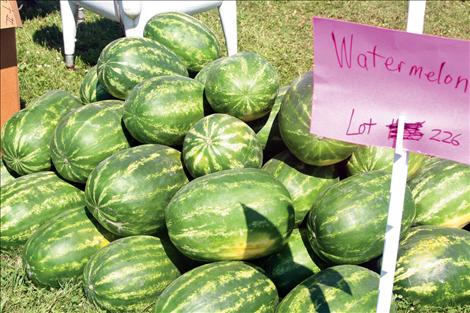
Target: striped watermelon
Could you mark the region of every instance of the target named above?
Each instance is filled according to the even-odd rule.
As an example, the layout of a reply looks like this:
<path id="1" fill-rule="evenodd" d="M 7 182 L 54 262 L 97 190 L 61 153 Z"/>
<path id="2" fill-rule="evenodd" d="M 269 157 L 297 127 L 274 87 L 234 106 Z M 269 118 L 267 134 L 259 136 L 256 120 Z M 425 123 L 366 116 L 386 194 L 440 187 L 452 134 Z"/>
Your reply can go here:
<path id="1" fill-rule="evenodd" d="M 378 274 L 360 266 L 352 265 L 340 265 L 338 266 L 330 267 L 307 279 L 292 290 L 283 300 L 279 305 L 276 312 L 281 313 L 327 312 L 336 313 L 356 312 L 359 313 L 375 313 L 376 309 L 378 294 L 379 278 Z M 395 305 L 392 303 L 391 312 L 396 312 Z"/>
<path id="2" fill-rule="evenodd" d="M 287 244 L 278 252 L 271 255 L 262 261 L 261 265 L 264 270 L 266 275 L 275 283 L 280 296 L 284 296 L 292 289 L 308 277 L 319 272 L 322 264 L 310 249 L 308 242 L 305 244 L 299 229 L 294 229 Z"/>
<path id="3" fill-rule="evenodd" d="M 111 41 L 102 51 L 98 60 L 97 67 L 98 80 L 102 83 L 110 94 L 119 99 L 125 99 L 134 86 L 152 77 L 164 75 L 179 75 L 188 76 L 187 70 L 181 60 L 169 49 L 165 46 L 153 40 L 147 38 L 127 37 Z"/>
<path id="4" fill-rule="evenodd" d="M 466 225 L 470 223 L 470 166 L 443 159 L 435 159 L 427 164 L 409 183 L 415 201 L 416 209 L 416 217 L 414 221 L 414 225 L 431 225 L 462 228 Z"/>
<path id="5" fill-rule="evenodd" d="M 227 58 L 225 57 L 221 57 L 206 64 L 198 73 L 195 77 L 194 79 L 199 82 L 205 86 L 207 79 L 208 76 L 212 68 L 216 67 L 219 63 L 225 59 Z"/>
<path id="6" fill-rule="evenodd" d="M 167 255 L 159 238 L 148 236 L 132 236 L 115 241 L 92 256 L 86 265 L 83 272 L 83 279 L 85 294 L 91 302 L 108 312 L 141 312 L 155 303 L 158 296 L 171 282 L 180 276 L 180 272 Z"/>
<path id="7" fill-rule="evenodd" d="M 382 171 L 375 171 L 355 175 L 341 181 L 327 189 L 316 203 L 308 216 L 307 224 L 310 243 L 319 256 L 328 261 L 338 264 L 358 264 L 369 261 L 382 253 L 384 241 L 390 194 L 390 176 Z M 415 214 L 415 208 L 410 189 L 406 187 L 404 207 L 401 231 L 402 235 L 406 234 L 413 221 Z"/>
<path id="8" fill-rule="evenodd" d="M 264 164 L 263 169 L 271 174 L 282 183 L 285 185 L 291 196 L 295 213 L 295 221 L 296 225 L 300 224 L 314 204 L 323 190 L 339 181 L 334 166 L 316 167 L 307 165 L 296 159 L 287 150 L 279 154 Z"/>
<path id="9" fill-rule="evenodd" d="M 81 101 L 85 104 L 109 99 L 113 99 L 113 96 L 108 93 L 104 85 L 98 81 L 97 70 L 97 66 L 94 66 L 88 70 L 83 79 L 79 90 L 80 94 Z"/>
<path id="10" fill-rule="evenodd" d="M 221 171 L 200 177 L 192 181 L 177 192 L 170 202 L 165 211 L 165 217 L 170 239 L 181 252 L 192 259 L 205 261 L 228 260 L 243 260 L 262 257 L 278 251 L 287 241 L 294 225 L 294 212 L 292 208 L 289 193 L 281 183 L 276 180 L 269 174 L 259 169 L 248 169 L 244 168 Z"/>
<path id="11" fill-rule="evenodd" d="M 230 114 L 244 121 L 251 121 L 260 118 L 269 113 L 273 105 L 279 86 L 279 79 L 277 70 L 264 58 L 253 52 L 242 52 L 226 58 L 211 69 L 206 81 L 205 90 L 206 96 L 211 106 L 216 112 Z"/>
<path id="12" fill-rule="evenodd" d="M 26 108 L 13 115 L 3 126 L 1 136 L 3 159 L 7 167 L 19 174 L 24 175 L 36 172 L 48 170 L 51 168 L 50 143 L 54 130 L 60 119 L 66 113 L 73 109 L 82 106 L 81 102 L 67 92 L 60 90 L 53 90 L 42 96 Z"/>
<path id="13" fill-rule="evenodd" d="M 118 151 L 130 147 L 121 123 L 123 108 L 123 102 L 118 100 L 103 100 L 103 101 L 92 103 L 73 111 L 62 119 L 55 130 L 51 146 L 51 156 L 55 167 L 61 176 L 72 182 L 85 183 L 88 176 L 93 169 L 103 160 Z"/>
<path id="14" fill-rule="evenodd" d="M 144 37 L 152 39 L 164 45 L 172 50 L 183 62 L 190 71 L 198 72 L 209 62 L 220 57 L 220 45 L 217 39 L 211 30 L 205 25 L 193 17 L 187 14 L 179 12 L 168 12 L 159 14 L 150 19 L 146 25 L 144 31 Z"/>
<path id="15" fill-rule="evenodd" d="M 185 135 L 191 127 L 200 119 L 204 117 L 203 100 L 203 85 L 192 79 L 180 76 L 161 76 L 146 81 L 134 88 L 125 102 L 123 119 L 126 126 L 132 136 L 142 143 L 155 143 L 167 145 L 181 145 Z"/>
<path id="16" fill-rule="evenodd" d="M 207 264 L 196 268 L 184 274 L 171 283 L 160 296 L 153 311 L 157 313 L 199 313 L 220 312 L 243 313 L 253 312 L 262 313 L 274 313 L 278 301 L 278 297 L 274 283 L 258 270 L 243 262 L 235 261 L 227 261 Z"/>
<path id="17" fill-rule="evenodd" d="M 294 82 L 284 97 L 281 106 L 278 116 L 280 133 L 284 142 L 290 151 L 299 159 L 307 164 L 319 166 L 329 165 L 337 163 L 345 159 L 350 156 L 357 146 L 353 144 L 317 136 L 310 133 L 310 126 L 312 105 L 313 89 L 313 72 L 308 72 Z"/>
<path id="18" fill-rule="evenodd" d="M 0 155 L 0 187 L 2 187 L 7 184 L 13 181 L 14 181 L 15 177 L 10 173 L 8 169 L 5 165 L 2 157 Z"/>
<path id="19" fill-rule="evenodd" d="M 237 118 L 224 114 L 212 114 L 198 121 L 189 131 L 184 138 L 183 147 L 183 159 L 186 167 L 193 177 L 197 177 L 222 170 L 248 167 L 253 168 L 260 168 L 263 161 L 263 151 L 261 145 L 252 129 L 246 124 Z"/>
<path id="20" fill-rule="evenodd" d="M 359 146 L 352 154 L 351 158 L 347 161 L 347 169 L 350 175 L 369 171 L 380 170 L 386 171 L 391 173 L 394 159 L 394 152 L 393 148 L 373 146 Z M 417 153 L 409 152 L 408 169 L 408 180 L 415 176 L 424 164 L 427 156 Z"/>
<path id="21" fill-rule="evenodd" d="M 180 158 L 180 152 L 172 148 L 160 145 L 153 145 L 149 144 L 123 150 L 114 154 L 100 163 L 91 173 L 86 184 L 85 192 L 86 206 L 103 227 L 115 234 L 122 236 L 145 234 L 152 234 L 165 228 L 164 210 L 175 192 L 188 182 Z"/>
<path id="22" fill-rule="evenodd" d="M 1 219 L 0 245 L 2 249 L 12 248 L 22 246 L 41 225 L 60 213 L 78 208 L 84 207 L 84 197 L 82 191 L 63 181 L 52 172 L 39 172 L 23 176 L 2 187 L 1 194 L 1 198 L 0 221 Z"/>
<path id="23" fill-rule="evenodd" d="M 65 282 L 80 277 L 89 258 L 99 250 L 104 247 L 109 243 L 107 234 L 103 232 L 96 222 L 89 218 L 89 214 L 84 207 L 81 207 L 61 213 L 37 230 L 27 242 L 23 252 L 23 265 L 28 278 L 32 280 L 34 284 L 42 286 L 58 287 Z"/>
<path id="24" fill-rule="evenodd" d="M 395 280 L 394 291 L 408 300 L 419 304 L 443 307 L 458 305 L 470 306 L 470 233 L 464 230 L 452 228 L 444 228 L 432 226 L 420 226 L 412 229 L 404 240 L 400 243 Z"/>

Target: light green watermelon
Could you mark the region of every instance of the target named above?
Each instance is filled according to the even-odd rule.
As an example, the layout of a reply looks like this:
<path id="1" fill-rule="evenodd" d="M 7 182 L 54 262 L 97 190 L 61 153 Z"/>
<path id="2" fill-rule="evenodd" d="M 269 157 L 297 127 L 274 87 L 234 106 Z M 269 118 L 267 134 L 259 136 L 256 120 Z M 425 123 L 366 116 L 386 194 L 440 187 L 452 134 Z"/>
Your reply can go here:
<path id="1" fill-rule="evenodd" d="M 153 40 L 147 38 L 127 37 L 123 37 L 115 40 L 108 44 L 102 51 L 98 60 L 97 67 L 98 81 L 102 83 L 110 94 L 119 99 L 126 99 L 130 91 L 138 84 L 150 78 L 165 75 L 177 75 L 188 76 L 187 70 L 178 56 L 165 46 Z"/>
<path id="2" fill-rule="evenodd" d="M 240 168 L 260 168 L 263 161 L 263 153 L 261 145 L 252 129 L 242 121 L 236 118 L 226 114 L 212 114 L 198 121 L 189 131 L 184 138 L 183 147 L 183 159 L 186 167 L 193 177 L 197 177 L 222 170 Z"/>
<path id="3" fill-rule="evenodd" d="M 466 225 L 470 223 L 470 166 L 447 160 L 434 158 L 433 162 L 428 162 L 409 183 L 416 205 L 416 217 L 413 225 L 431 225 L 462 228 Z"/>
<path id="4" fill-rule="evenodd" d="M 407 236 L 400 244 L 395 278 L 394 291 L 409 301 L 425 305 L 437 307 L 443 307 L 459 305 L 470 307 L 470 233 L 464 230 L 452 228 L 444 228 L 432 226 L 422 226 L 411 229 Z"/>
<path id="5" fill-rule="evenodd" d="M 225 57 L 221 57 L 206 64 L 198 73 L 194 78 L 195 80 L 199 82 L 205 86 L 207 79 L 208 76 L 212 68 L 216 67 L 219 63 L 225 59 L 227 58 Z"/>
<path id="6" fill-rule="evenodd" d="M 190 78 L 179 76 L 161 76 L 146 81 L 134 88 L 125 102 L 123 120 L 131 135 L 139 141 L 143 143 L 152 143 L 168 145 L 181 145 L 186 134 L 193 125 L 204 116 L 203 101 L 203 85 L 196 81 Z"/>
<path id="7" fill-rule="evenodd" d="M 174 280 L 180 276 L 180 272 L 166 253 L 164 246 L 159 238 L 148 236 L 134 236 L 116 240 L 93 255 L 85 266 L 83 273 L 83 282 L 85 293 L 89 301 L 108 312 L 141 312 L 153 304 L 164 289 Z"/>
<path id="8" fill-rule="evenodd" d="M 251 121 L 260 118 L 269 113 L 274 103 L 279 86 L 279 79 L 277 70 L 263 57 L 253 52 L 241 52 L 222 60 L 211 69 L 206 81 L 205 88 L 205 94 L 210 105 L 215 112 L 228 114 L 236 117 L 244 121 Z"/>
<path id="9" fill-rule="evenodd" d="M 308 235 L 312 247 L 319 256 L 327 261 L 338 264 L 360 264 L 368 261 L 382 254 L 383 249 L 390 195 L 390 184 L 391 176 L 384 171 L 376 171 L 358 174 L 345 179 L 328 188 L 314 205 L 307 218 Z M 408 232 L 415 216 L 415 208 L 410 189 L 406 187 L 401 230 L 402 237 Z"/>
<path id="10" fill-rule="evenodd" d="M 13 170 L 20 175 L 24 175 L 36 172 L 50 170 L 51 168 L 50 144 L 54 130 L 61 117 L 73 109 L 81 107 L 82 103 L 68 92 L 60 90 L 52 90 L 37 99 L 26 108 L 16 113 L 6 122 L 2 128 L 1 139 L 1 145 L 3 156 L 3 160 L 9 169 Z"/>
<path id="11" fill-rule="evenodd" d="M 81 101 L 86 104 L 109 99 L 113 99 L 113 96 L 108 93 L 104 85 L 99 82 L 97 74 L 97 66 L 93 66 L 88 70 L 83 79 L 79 90 L 80 94 Z"/>
<path id="12" fill-rule="evenodd" d="M 129 143 L 121 123 L 123 108 L 123 102 L 118 100 L 103 100 L 103 101 L 92 103 L 75 110 L 63 118 L 57 126 L 53 138 L 51 145 L 51 155 L 54 166 L 61 176 L 72 182 L 85 183 L 87 178 L 93 169 L 103 160 L 116 152 L 129 147 Z"/>
<path id="13" fill-rule="evenodd" d="M 179 190 L 171 200 L 165 211 L 166 223 L 170 239 L 181 252 L 192 259 L 204 261 L 231 260 L 244 260 L 263 257 L 280 250 L 287 241 L 294 226 L 294 214 L 289 193 L 282 184 L 266 172 L 260 169 L 253 169 L 246 168 L 220 171 L 197 178 Z"/>
<path id="14" fill-rule="evenodd" d="M 1 191 L 0 224 L 0 243 L 1 249 L 8 249 L 22 246 L 40 226 L 58 214 L 72 210 L 76 208 L 83 208 L 84 204 L 84 196 L 82 191 L 60 179 L 57 175 L 52 172 L 40 172 L 29 174 L 16 179 L 12 182 L 2 187 Z"/>
<path id="15" fill-rule="evenodd" d="M 261 313 L 274 313 L 278 300 L 277 292 L 274 283 L 262 273 L 253 267 L 245 263 L 237 261 L 226 261 L 207 264 L 196 268 L 184 274 L 171 283 L 159 297 L 154 309 L 154 313 L 198 313 L 221 312 L 244 313 L 254 312 Z"/>
<path id="16" fill-rule="evenodd" d="M 303 162 L 311 165 L 322 166 L 334 164 L 348 158 L 357 147 L 353 144 L 317 136 L 310 133 L 310 127 L 312 106 L 313 90 L 313 72 L 307 72 L 293 83 L 287 92 L 282 101 L 281 107 L 278 116 L 279 126 L 279 130 L 283 140 L 290 151 L 296 157 Z"/>
<path id="17" fill-rule="evenodd" d="M 154 40 L 164 45 L 174 52 L 183 62 L 190 71 L 197 72 L 201 70 L 207 63 L 220 57 L 220 45 L 216 37 L 208 27 L 190 15 L 180 12 L 160 13 L 149 20 L 144 29 L 144 37 Z"/>
<path id="18" fill-rule="evenodd" d="M 282 183 L 285 185 L 291 196 L 295 213 L 295 221 L 296 225 L 301 223 L 316 201 L 323 190 L 339 181 L 334 166 L 316 167 L 304 164 L 287 151 L 283 151 L 264 164 L 263 169 L 271 174 Z"/>
<path id="19" fill-rule="evenodd" d="M 0 155 L 0 187 L 2 187 L 7 184 L 13 181 L 15 178 L 5 165 L 2 157 Z"/>
<path id="20" fill-rule="evenodd" d="M 88 179 L 85 190 L 86 205 L 95 218 L 99 221 L 101 225 L 114 234 L 122 236 L 152 234 L 165 228 L 164 210 L 173 195 L 184 185 L 188 182 L 181 161 L 180 152 L 172 148 L 160 145 L 154 145 L 148 144 L 119 151 L 103 161 L 92 171 Z"/>

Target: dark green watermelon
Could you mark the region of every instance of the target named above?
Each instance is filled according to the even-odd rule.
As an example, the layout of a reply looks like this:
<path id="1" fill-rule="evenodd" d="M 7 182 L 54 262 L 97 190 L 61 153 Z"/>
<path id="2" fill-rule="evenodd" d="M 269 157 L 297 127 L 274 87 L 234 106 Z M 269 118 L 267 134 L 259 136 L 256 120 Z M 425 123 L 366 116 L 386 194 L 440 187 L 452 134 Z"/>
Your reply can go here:
<path id="1" fill-rule="evenodd" d="M 196 81 L 190 78 L 179 76 L 161 76 L 146 81 L 134 88 L 125 102 L 123 119 L 126 126 L 132 136 L 142 143 L 154 143 L 168 145 L 181 145 L 186 134 L 195 123 L 204 116 L 203 101 L 203 85 Z"/>
<path id="2" fill-rule="evenodd" d="M 312 247 L 318 255 L 327 261 L 338 264 L 358 264 L 366 262 L 382 254 L 388 213 L 390 194 L 390 175 L 382 171 L 376 171 L 358 174 L 345 179 L 328 188 L 317 201 L 308 216 L 307 223 L 309 239 Z M 406 187 L 401 233 L 402 237 L 407 233 L 415 216 L 415 207 L 410 189 Z"/>
<path id="3" fill-rule="evenodd" d="M 99 82 L 97 74 L 97 66 L 93 66 L 88 70 L 83 79 L 80 88 L 80 97 L 82 102 L 86 104 L 87 103 L 91 103 L 103 100 L 111 99 L 115 98 L 108 93 L 104 85 Z"/>
<path id="4" fill-rule="evenodd" d="M 261 145 L 252 129 L 242 121 L 236 118 L 226 114 L 212 114 L 198 121 L 189 131 L 184 138 L 183 147 L 183 159 L 186 167 L 193 177 L 197 177 L 222 170 L 238 168 L 260 168 L 263 161 L 263 153 Z"/>
<path id="5" fill-rule="evenodd" d="M 59 174 L 69 181 L 81 183 L 85 183 L 87 178 L 93 169 L 103 160 L 118 151 L 130 147 L 124 130 L 121 124 L 123 109 L 123 102 L 118 100 L 103 100 L 103 101 L 92 103 L 73 111 L 62 119 L 55 130 L 51 146 L 51 156 L 55 167 Z"/>
<path id="6" fill-rule="evenodd" d="M 85 293 L 90 302 L 109 312 L 141 312 L 153 304 L 164 289 L 174 280 L 180 276 L 180 272 L 167 255 L 159 238 L 148 236 L 133 236 L 116 240 L 93 255 L 88 262 L 83 271 L 83 281 Z"/>
<path id="7" fill-rule="evenodd" d="M 337 163 L 345 159 L 358 147 L 353 144 L 317 136 L 310 133 L 311 112 L 312 108 L 313 88 L 313 72 L 307 72 L 293 83 L 287 92 L 282 101 L 281 107 L 278 115 L 279 127 L 280 133 L 284 142 L 290 151 L 300 160 L 307 164 L 319 166 L 329 165 Z"/>
<path id="8" fill-rule="evenodd" d="M 305 280 L 296 287 L 282 300 L 277 309 L 276 313 L 295 313 L 314 312 L 344 313 L 348 312 L 367 313 L 375 313 L 376 309 L 378 296 L 379 276 L 378 274 L 360 266 L 352 265 L 341 265 L 328 268 Z M 396 312 L 395 305 L 392 303 L 391 312 Z"/>
<path id="9" fill-rule="evenodd" d="M 428 162 L 409 183 L 416 205 L 416 217 L 413 225 L 430 225 L 461 228 L 470 223 L 470 166 L 447 160 L 434 158 L 433 162 Z"/>
<path id="10" fill-rule="evenodd" d="M 183 62 L 190 71 L 197 72 L 201 70 L 207 63 L 220 57 L 220 45 L 217 39 L 211 30 L 205 25 L 190 15 L 180 12 L 170 12 L 159 14 L 150 19 L 146 25 L 144 31 L 144 37 L 154 40 L 164 45 L 174 52 Z"/>
<path id="11" fill-rule="evenodd" d="M 20 175 L 24 175 L 36 172 L 50 170 L 51 168 L 50 144 L 55 128 L 61 117 L 73 109 L 81 107 L 82 103 L 68 92 L 60 90 L 52 90 L 37 99 L 25 109 L 22 110 L 13 115 L 3 126 L 1 136 L 3 159 L 8 168 L 14 171 Z"/>
<path id="12" fill-rule="evenodd" d="M 244 121 L 251 121 L 260 118 L 269 113 L 273 105 L 279 86 L 279 79 L 277 70 L 263 57 L 253 52 L 242 52 L 223 59 L 211 69 L 206 81 L 205 88 L 205 94 L 211 106 L 215 112 L 228 114 L 236 117 Z"/>
<path id="13" fill-rule="evenodd" d="M 152 77 L 164 75 L 179 75 L 188 76 L 187 70 L 178 56 L 165 46 L 153 40 L 147 38 L 127 37 L 117 39 L 108 44 L 102 51 L 98 60 L 97 67 L 98 79 L 105 87 L 110 94 L 119 99 L 126 99 L 130 91 L 138 84 Z"/>
<path id="14" fill-rule="evenodd" d="M 154 309 L 154 313 L 198 313 L 221 312 L 244 313 L 254 312 L 261 313 L 274 313 L 278 301 L 278 297 L 274 283 L 262 273 L 253 267 L 245 263 L 237 261 L 215 262 L 198 267 L 184 274 L 171 283 L 159 297 Z"/>
<path id="15" fill-rule="evenodd" d="M 170 202 L 165 211 L 165 217 L 170 239 L 181 252 L 192 259 L 204 261 L 229 260 L 245 260 L 266 256 L 279 250 L 287 241 L 294 226 L 294 214 L 289 193 L 283 185 L 266 172 L 260 169 L 251 169 L 245 168 L 221 171 L 200 177 L 192 181 L 177 192 Z"/>
<path id="16" fill-rule="evenodd" d="M 101 162 L 91 173 L 88 179 L 85 190 L 86 206 L 103 227 L 115 234 L 122 236 L 152 234 L 165 228 L 164 210 L 173 195 L 184 185 L 188 182 L 181 161 L 180 152 L 172 148 L 160 145 L 153 145 L 149 144 L 135 147 L 118 152 Z"/>
<path id="17" fill-rule="evenodd" d="M 452 228 L 444 228 L 432 226 L 422 226 L 411 229 L 407 236 L 400 244 L 395 278 L 394 291 L 411 302 L 438 307 L 444 307 L 458 305 L 470 306 L 470 235 L 468 231 Z"/>
<path id="18" fill-rule="evenodd" d="M 22 246 L 40 226 L 55 216 L 63 212 L 78 208 L 83 208 L 84 204 L 84 196 L 82 191 L 60 179 L 57 175 L 52 172 L 39 172 L 23 176 L 2 187 L 1 192 L 0 225 L 0 245 L 1 249 L 13 248 Z"/>
<path id="19" fill-rule="evenodd" d="M 34 284 L 42 286 L 58 287 L 65 282 L 79 278 L 82 275 L 83 269 L 91 256 L 109 243 L 108 236 L 98 225 L 96 221 L 89 218 L 85 206 L 61 213 L 37 230 L 27 242 L 23 252 L 23 266 L 28 277 Z"/>
<path id="20" fill-rule="evenodd" d="M 7 184 L 13 181 L 15 178 L 11 172 L 10 174 L 10 172 L 4 163 L 3 159 L 0 155 L 0 187 L 2 187 Z"/>

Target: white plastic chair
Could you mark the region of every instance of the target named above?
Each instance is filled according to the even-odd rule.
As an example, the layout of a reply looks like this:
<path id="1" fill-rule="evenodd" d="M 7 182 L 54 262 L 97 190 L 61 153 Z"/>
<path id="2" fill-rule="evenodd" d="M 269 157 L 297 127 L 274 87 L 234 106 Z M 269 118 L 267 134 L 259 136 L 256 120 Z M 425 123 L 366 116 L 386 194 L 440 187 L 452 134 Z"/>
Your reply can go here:
<path id="1" fill-rule="evenodd" d="M 78 18 L 78 8 L 82 7 L 114 21 L 120 22 L 124 29 L 126 36 L 133 36 L 142 37 L 144 28 L 147 22 L 154 16 L 160 13 L 177 11 L 192 14 L 209 10 L 214 8 L 218 8 L 227 47 L 228 54 L 232 55 L 237 53 L 237 26 L 236 1 L 135 1 L 123 0 L 103 1 L 81 0 L 61 0 L 60 3 L 62 22 L 65 62 L 68 68 L 74 68 L 74 59 L 76 35 Z"/>

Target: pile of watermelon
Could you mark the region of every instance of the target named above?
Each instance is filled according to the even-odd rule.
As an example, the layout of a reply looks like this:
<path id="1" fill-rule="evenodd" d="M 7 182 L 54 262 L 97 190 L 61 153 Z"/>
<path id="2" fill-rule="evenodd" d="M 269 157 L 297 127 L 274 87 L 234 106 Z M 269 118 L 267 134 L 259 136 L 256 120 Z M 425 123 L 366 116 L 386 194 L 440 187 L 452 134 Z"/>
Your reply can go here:
<path id="1" fill-rule="evenodd" d="M 307 72 L 287 86 L 280 87 L 277 69 L 256 52 L 244 52 L 222 58 L 219 42 L 208 27 L 187 14 L 166 13 L 154 17 L 145 28 L 144 38 L 121 38 L 110 43 L 103 49 L 96 66 L 87 73 L 80 89 L 80 99 L 64 91 L 50 91 L 13 116 L 1 130 L 1 248 L 21 250 L 24 270 L 34 285 L 56 288 L 71 280 L 82 281 L 87 300 L 110 312 L 321 312 L 375 312 L 388 206 L 393 149 L 364 147 L 309 134 L 314 73 Z M 413 153 L 410 163 L 394 292 L 410 302 L 436 307 L 470 304 L 470 232 L 464 228 L 470 223 L 470 166 Z"/>

